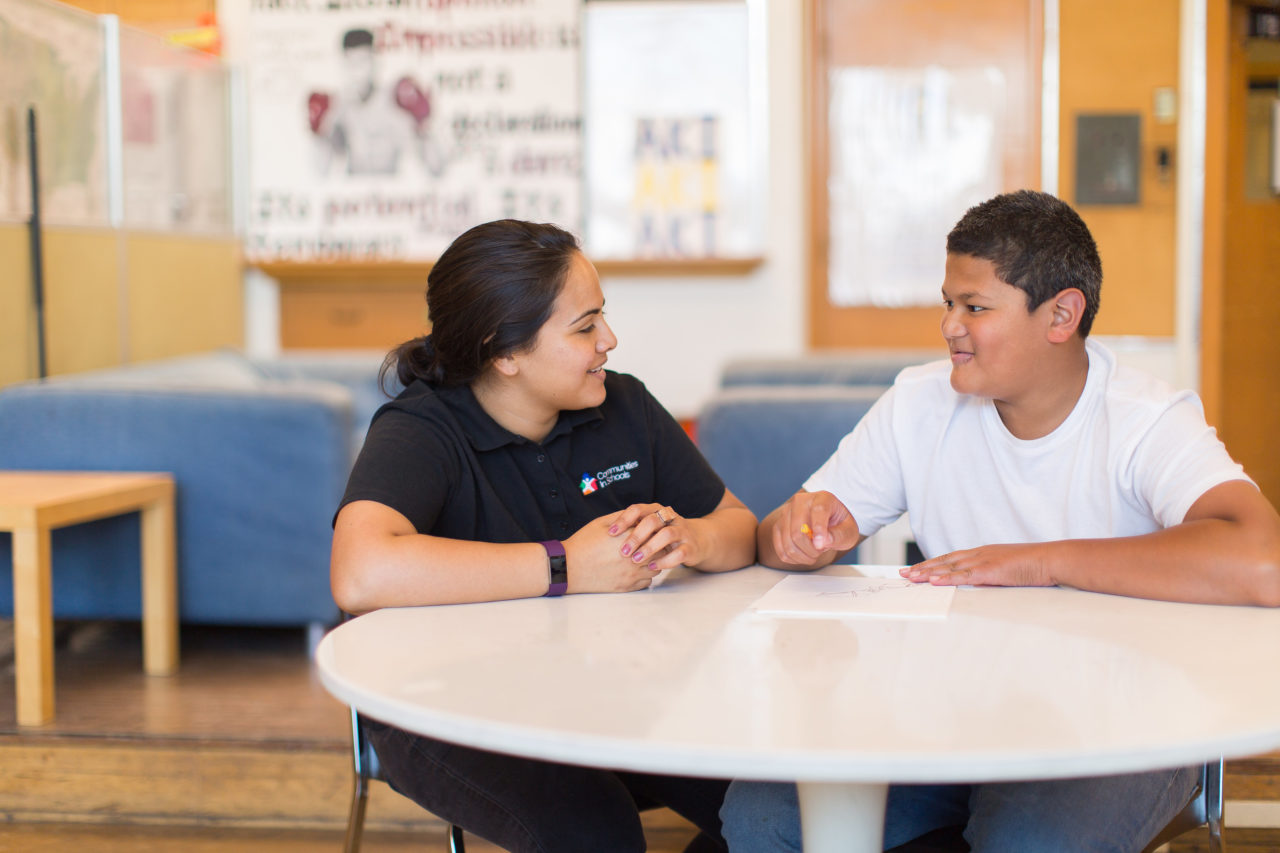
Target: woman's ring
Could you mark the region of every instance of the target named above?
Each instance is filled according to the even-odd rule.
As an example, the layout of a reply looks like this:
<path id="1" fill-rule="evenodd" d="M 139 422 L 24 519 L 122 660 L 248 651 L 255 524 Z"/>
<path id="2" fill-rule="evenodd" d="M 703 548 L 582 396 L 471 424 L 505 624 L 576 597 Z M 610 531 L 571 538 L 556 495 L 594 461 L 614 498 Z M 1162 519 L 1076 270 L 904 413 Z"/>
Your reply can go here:
<path id="1" fill-rule="evenodd" d="M 663 516 L 663 508 L 660 508 L 654 512 L 662 522 L 664 526 L 669 525 L 675 521 L 674 517 L 669 519 Z"/>

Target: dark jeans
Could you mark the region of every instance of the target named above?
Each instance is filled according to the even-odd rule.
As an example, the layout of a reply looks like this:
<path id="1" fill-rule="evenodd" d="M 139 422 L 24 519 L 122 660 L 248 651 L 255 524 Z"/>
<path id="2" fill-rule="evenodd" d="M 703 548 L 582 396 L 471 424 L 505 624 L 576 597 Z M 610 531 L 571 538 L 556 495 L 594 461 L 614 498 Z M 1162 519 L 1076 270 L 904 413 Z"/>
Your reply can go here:
<path id="1" fill-rule="evenodd" d="M 479 750 L 430 739 L 368 720 L 364 723 L 391 787 L 437 816 L 514 853 L 626 853 L 647 849 L 638 810 L 646 807 L 667 806 L 702 830 L 686 849 L 686 853 L 709 853 L 727 850 L 718 813 L 729 781 L 612 771 L 552 763 Z"/>

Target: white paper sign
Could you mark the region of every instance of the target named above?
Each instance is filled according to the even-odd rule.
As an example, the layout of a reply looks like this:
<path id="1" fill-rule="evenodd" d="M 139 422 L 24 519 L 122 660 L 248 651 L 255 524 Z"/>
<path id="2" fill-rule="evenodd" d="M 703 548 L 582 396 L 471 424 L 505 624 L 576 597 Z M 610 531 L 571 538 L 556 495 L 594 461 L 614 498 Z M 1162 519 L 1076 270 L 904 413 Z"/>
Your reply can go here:
<path id="1" fill-rule="evenodd" d="M 909 69 L 852 67 L 830 72 L 829 299 L 836 306 L 874 305 L 884 307 L 937 304 L 944 271 L 946 236 L 967 208 L 1000 192 L 1002 181 L 1005 85 L 999 69 Z"/>
<path id="2" fill-rule="evenodd" d="M 783 579 L 755 602 L 752 608 L 758 614 L 782 617 L 823 618 L 861 617 L 906 619 L 915 618 L 939 619 L 947 616 L 955 591 L 955 587 L 913 583 L 900 577 L 861 577 L 814 575 L 792 575 Z"/>

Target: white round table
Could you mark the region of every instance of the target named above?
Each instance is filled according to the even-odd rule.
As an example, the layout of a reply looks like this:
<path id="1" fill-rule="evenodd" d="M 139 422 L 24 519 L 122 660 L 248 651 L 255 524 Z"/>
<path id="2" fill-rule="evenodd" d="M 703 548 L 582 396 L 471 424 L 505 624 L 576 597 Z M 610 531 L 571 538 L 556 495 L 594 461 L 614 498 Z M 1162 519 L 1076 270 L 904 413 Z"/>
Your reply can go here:
<path id="1" fill-rule="evenodd" d="M 342 624 L 323 639 L 315 655 L 321 679 L 329 692 L 373 718 L 436 738 L 523 756 L 609 768 L 718 777 L 799 781 L 806 851 L 879 851 L 888 783 L 1016 780 L 1132 772 L 1256 754 L 1280 747 L 1280 610 L 1155 602 L 1055 588 L 961 588 L 945 620 L 795 619 L 755 615 L 749 606 L 786 573 L 755 567 L 719 576 L 677 570 L 654 589 L 636 593 L 380 610 Z M 824 573 L 852 573 L 848 567 L 831 567 Z"/>

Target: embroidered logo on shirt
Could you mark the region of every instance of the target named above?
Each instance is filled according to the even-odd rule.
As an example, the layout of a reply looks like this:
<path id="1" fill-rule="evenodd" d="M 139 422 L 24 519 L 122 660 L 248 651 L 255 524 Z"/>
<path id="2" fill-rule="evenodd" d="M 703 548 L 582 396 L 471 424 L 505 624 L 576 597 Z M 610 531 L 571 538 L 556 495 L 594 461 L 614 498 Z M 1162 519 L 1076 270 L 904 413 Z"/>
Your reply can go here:
<path id="1" fill-rule="evenodd" d="M 632 460 L 595 473 L 594 477 L 590 472 L 584 472 L 580 486 L 583 494 L 587 495 L 621 480 L 625 480 L 631 478 L 631 471 L 638 467 L 638 461 Z"/>

